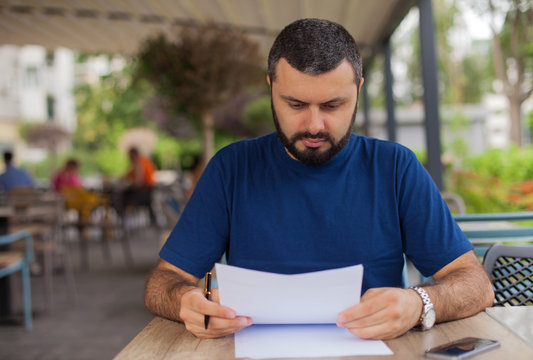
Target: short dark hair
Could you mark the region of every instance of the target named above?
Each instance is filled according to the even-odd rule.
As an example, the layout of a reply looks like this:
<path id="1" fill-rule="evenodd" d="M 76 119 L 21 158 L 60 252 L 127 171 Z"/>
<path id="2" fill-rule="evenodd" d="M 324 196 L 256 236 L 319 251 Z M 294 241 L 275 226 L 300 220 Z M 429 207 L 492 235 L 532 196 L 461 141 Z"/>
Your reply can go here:
<path id="1" fill-rule="evenodd" d="M 66 161 L 65 166 L 65 167 L 70 168 L 78 168 L 79 166 L 79 162 L 78 160 L 73 158 L 70 158 Z"/>
<path id="2" fill-rule="evenodd" d="M 10 164 L 12 162 L 13 154 L 13 153 L 9 151 L 5 151 L 3 154 L 4 161 L 6 164 Z"/>
<path id="3" fill-rule="evenodd" d="M 298 20 L 286 26 L 279 34 L 272 45 L 268 58 L 268 74 L 272 83 L 276 78 L 275 69 L 280 59 L 284 58 L 294 68 L 307 74 L 316 75 L 324 73 L 334 69 L 345 59 L 352 65 L 354 72 L 354 81 L 358 86 L 362 77 L 362 59 L 357 45 L 354 39 L 345 28 L 338 24 L 327 20 L 310 18 Z"/>

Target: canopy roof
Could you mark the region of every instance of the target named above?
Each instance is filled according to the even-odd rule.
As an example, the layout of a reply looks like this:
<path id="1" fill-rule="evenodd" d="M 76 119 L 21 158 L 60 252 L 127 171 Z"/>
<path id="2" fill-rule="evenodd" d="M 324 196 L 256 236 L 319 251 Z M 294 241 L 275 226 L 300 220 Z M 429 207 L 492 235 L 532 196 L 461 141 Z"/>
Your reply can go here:
<path id="1" fill-rule="evenodd" d="M 171 33 L 176 31 L 176 26 L 196 25 L 208 21 L 224 26 L 229 26 L 244 30 L 261 43 L 261 47 L 266 55 L 276 34 L 286 25 L 299 18 L 312 17 L 329 19 L 344 25 L 360 45 L 365 58 L 370 57 L 391 34 L 414 4 L 413 0 L 232 0 L 10 0 L 0 0 L 0 44 L 26 45 L 31 43 L 52 49 L 60 46 L 90 52 L 106 52 L 135 53 L 144 38 L 159 32 Z"/>

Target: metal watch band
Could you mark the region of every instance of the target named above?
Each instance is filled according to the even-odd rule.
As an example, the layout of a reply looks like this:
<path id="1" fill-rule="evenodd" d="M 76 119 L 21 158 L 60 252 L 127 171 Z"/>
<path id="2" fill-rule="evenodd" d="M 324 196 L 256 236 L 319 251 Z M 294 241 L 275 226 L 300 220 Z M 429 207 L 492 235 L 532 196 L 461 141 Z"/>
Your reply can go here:
<path id="1" fill-rule="evenodd" d="M 421 315 L 419 319 L 419 324 L 415 328 L 423 330 L 427 330 L 433 326 L 435 322 L 435 312 L 434 307 L 428 294 L 422 287 L 413 286 L 409 288 L 414 290 L 418 293 L 421 298 L 423 302 L 423 310 Z"/>
<path id="2" fill-rule="evenodd" d="M 415 286 L 411 286 L 410 288 L 414 290 L 421 296 L 424 306 L 427 305 L 433 305 L 428 294 L 427 293 L 423 288 Z"/>

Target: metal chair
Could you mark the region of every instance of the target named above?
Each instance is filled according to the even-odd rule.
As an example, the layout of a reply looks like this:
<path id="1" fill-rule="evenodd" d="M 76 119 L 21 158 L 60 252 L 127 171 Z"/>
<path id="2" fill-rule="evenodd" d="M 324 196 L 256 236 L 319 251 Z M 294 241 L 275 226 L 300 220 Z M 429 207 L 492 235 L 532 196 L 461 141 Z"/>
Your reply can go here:
<path id="1" fill-rule="evenodd" d="M 77 292 L 71 259 L 63 237 L 62 228 L 62 222 L 64 207 L 64 201 L 61 195 L 52 193 L 41 193 L 33 191 L 10 193 L 8 199 L 10 205 L 14 208 L 15 214 L 10 220 L 9 229 L 13 231 L 27 230 L 32 235 L 35 256 L 42 267 L 44 280 L 46 307 L 49 309 L 53 308 L 54 300 L 54 271 L 56 263 L 56 259 L 60 259 L 64 272 L 66 284 L 74 301 L 77 301 Z"/>
<path id="2" fill-rule="evenodd" d="M 5 246 L 24 240 L 25 244 L 25 252 L 13 251 L 0 251 L 0 277 L 8 276 L 20 270 L 22 274 L 23 303 L 24 311 L 24 322 L 27 330 L 31 330 L 32 326 L 32 315 L 31 292 L 29 266 L 33 259 L 33 247 L 32 238 L 29 232 L 25 231 L 0 236 L 0 245 Z"/>
<path id="3" fill-rule="evenodd" d="M 497 244 L 490 247 L 485 256 L 483 263 L 485 268 L 492 280 L 495 294 L 495 298 L 493 306 L 533 305 L 533 245 L 525 246 L 510 246 Z"/>

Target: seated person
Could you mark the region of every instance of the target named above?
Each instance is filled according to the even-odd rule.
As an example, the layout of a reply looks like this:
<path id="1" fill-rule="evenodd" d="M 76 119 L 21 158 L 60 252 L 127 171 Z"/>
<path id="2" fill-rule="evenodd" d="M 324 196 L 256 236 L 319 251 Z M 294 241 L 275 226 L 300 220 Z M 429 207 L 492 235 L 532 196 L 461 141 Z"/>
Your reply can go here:
<path id="1" fill-rule="evenodd" d="M 19 188 L 29 188 L 33 189 L 35 187 L 35 183 L 29 174 L 25 171 L 13 165 L 13 152 L 6 151 L 3 155 L 5 166 L 5 171 L 0 176 L 0 190 L 8 194 L 11 190 Z"/>
<path id="2" fill-rule="evenodd" d="M 364 264 L 361 301 L 338 314 L 337 325 L 362 338 L 373 339 L 390 339 L 401 335 L 416 326 L 426 331 L 437 323 L 471 316 L 491 305 L 494 295 L 490 281 L 473 251 L 473 247 L 455 222 L 433 181 L 412 151 L 396 143 L 370 138 L 352 133 L 360 90 L 363 84 L 361 55 L 353 37 L 341 26 L 326 20 L 302 19 L 288 25 L 275 40 L 269 53 L 267 82 L 270 86 L 275 133 L 234 143 L 219 151 L 208 164 L 177 224 L 160 252 L 160 261 L 148 279 L 145 290 L 145 305 L 156 315 L 185 323 L 186 329 L 201 338 L 223 337 L 252 324 L 253 319 L 220 304 L 217 290 L 213 289 L 211 301 L 206 299 L 197 281 L 226 253 L 228 264 L 255 270 L 287 274 L 301 273 Z M 424 276 L 432 276 L 434 280 L 411 288 L 403 288 L 402 273 L 405 254 Z M 209 327 L 205 328 L 203 318 L 210 315 Z"/>
<path id="3" fill-rule="evenodd" d="M 148 207 L 151 221 L 155 221 L 155 216 L 151 204 L 151 200 L 152 188 L 155 184 L 155 178 L 156 168 L 152 161 L 148 157 L 141 155 L 137 148 L 134 147 L 129 149 L 128 153 L 130 161 L 130 166 L 124 178 L 126 186 L 121 196 L 121 204 L 118 210 L 123 215 L 126 209 L 129 205 L 138 206 L 144 206 Z"/>
<path id="4" fill-rule="evenodd" d="M 79 162 L 73 158 L 67 160 L 64 166 L 54 175 L 52 180 L 51 189 L 55 192 L 60 192 L 65 187 L 82 187 L 82 182 L 81 178 L 79 174 Z"/>
<path id="5" fill-rule="evenodd" d="M 81 226 L 88 224 L 92 213 L 96 208 L 103 204 L 103 200 L 101 195 L 83 188 L 82 179 L 79 173 L 80 162 L 75 159 L 71 158 L 66 161 L 64 165 L 59 171 L 54 174 L 51 184 L 51 190 L 62 194 L 65 200 L 65 205 L 67 209 L 75 210 L 78 216 L 78 224 Z M 84 236 L 86 235 L 84 231 Z"/>

